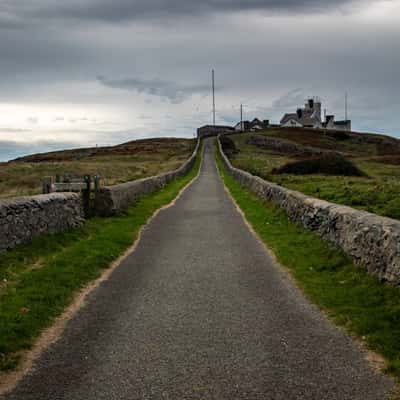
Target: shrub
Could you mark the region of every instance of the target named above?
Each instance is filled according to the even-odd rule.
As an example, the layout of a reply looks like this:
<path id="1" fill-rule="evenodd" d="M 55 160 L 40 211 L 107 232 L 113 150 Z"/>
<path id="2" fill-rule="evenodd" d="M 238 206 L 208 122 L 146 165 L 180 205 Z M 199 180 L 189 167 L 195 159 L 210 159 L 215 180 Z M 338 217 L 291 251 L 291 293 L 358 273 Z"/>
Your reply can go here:
<path id="1" fill-rule="evenodd" d="M 226 156 L 230 157 L 233 155 L 237 154 L 239 151 L 236 146 L 233 140 L 230 138 L 226 136 L 222 135 L 220 138 L 220 142 L 223 150 L 226 155 Z"/>
<path id="2" fill-rule="evenodd" d="M 351 137 L 349 134 L 343 131 L 331 131 L 333 132 L 328 132 L 327 135 L 328 136 L 341 141 L 350 139 Z"/>
<path id="3" fill-rule="evenodd" d="M 302 160 L 288 163 L 279 168 L 273 170 L 272 173 L 277 174 L 293 174 L 297 175 L 316 174 L 334 175 L 353 176 L 366 176 L 366 174 L 357 167 L 350 161 L 338 153 L 328 153 L 320 156 Z"/>

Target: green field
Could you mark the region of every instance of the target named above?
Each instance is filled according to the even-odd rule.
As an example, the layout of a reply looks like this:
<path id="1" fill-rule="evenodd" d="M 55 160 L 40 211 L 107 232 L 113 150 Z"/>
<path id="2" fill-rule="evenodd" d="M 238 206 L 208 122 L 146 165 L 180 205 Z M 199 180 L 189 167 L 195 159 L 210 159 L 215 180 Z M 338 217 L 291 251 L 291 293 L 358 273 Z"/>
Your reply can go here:
<path id="1" fill-rule="evenodd" d="M 38 336 L 65 308 L 71 301 L 78 290 L 96 278 L 137 239 L 140 228 L 144 225 L 157 209 L 173 200 L 181 189 L 196 175 L 200 164 L 200 154 L 195 165 L 186 176 L 175 180 L 159 191 L 145 196 L 128 209 L 126 213 L 110 218 L 94 218 L 86 221 L 82 228 L 67 231 L 60 234 L 43 236 L 35 239 L 28 245 L 20 246 L 1 255 L 0 265 L 0 370 L 12 370 L 19 364 L 23 351 L 30 348 Z"/>
<path id="2" fill-rule="evenodd" d="M 239 185 L 225 170 L 221 160 L 217 157 L 218 167 L 226 185 L 247 219 L 260 237 L 276 255 L 280 263 L 289 269 L 291 274 L 309 299 L 316 304 L 337 324 L 344 327 L 348 332 L 356 337 L 368 348 L 381 354 L 386 360 L 385 371 L 400 379 L 400 314 L 399 289 L 379 282 L 376 278 L 367 274 L 365 270 L 356 267 L 347 256 L 317 235 L 290 221 L 284 211 L 273 204 L 260 199 L 254 194 Z"/>
<path id="3" fill-rule="evenodd" d="M 229 136 L 235 143 L 240 152 L 231 158 L 232 164 L 237 167 L 291 189 L 300 191 L 308 195 L 390 217 L 400 219 L 400 164 L 400 154 L 394 144 L 391 149 L 389 139 L 383 139 L 384 144 L 380 143 L 378 135 L 364 135 L 368 138 L 366 143 L 360 142 L 359 136 L 344 141 L 325 136 L 320 131 L 308 132 L 305 136 L 301 130 L 291 129 L 273 129 L 260 133 L 249 133 L 237 134 Z M 280 153 L 271 149 L 263 148 L 246 143 L 250 136 L 260 134 L 289 140 L 304 145 L 330 150 L 340 151 L 359 168 L 366 173 L 367 177 L 354 177 L 316 174 L 308 175 L 274 174 L 272 170 L 296 159 L 292 154 Z"/>
<path id="4" fill-rule="evenodd" d="M 27 195 L 40 194 L 42 189 L 42 178 L 46 176 L 67 175 L 73 176 L 94 175 L 101 175 L 101 185 L 111 185 L 154 175 L 176 169 L 188 159 L 194 149 L 195 141 L 186 139 L 150 139 L 134 141 L 123 145 L 106 148 L 102 148 L 62 151 L 29 156 L 13 162 L 0 164 L 0 198 Z"/>

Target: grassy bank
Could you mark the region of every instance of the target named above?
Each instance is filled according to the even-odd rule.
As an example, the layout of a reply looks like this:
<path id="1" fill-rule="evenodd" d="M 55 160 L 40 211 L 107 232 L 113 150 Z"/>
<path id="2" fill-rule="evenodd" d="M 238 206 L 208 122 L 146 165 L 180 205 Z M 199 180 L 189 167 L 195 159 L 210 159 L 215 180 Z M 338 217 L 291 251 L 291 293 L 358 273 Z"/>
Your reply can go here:
<path id="1" fill-rule="evenodd" d="M 98 277 L 104 270 L 134 242 L 140 229 L 158 208 L 172 201 L 178 193 L 198 172 L 200 161 L 200 155 L 194 167 L 188 175 L 172 182 L 160 191 L 145 196 L 134 205 L 125 214 L 105 219 L 95 218 L 87 221 L 83 227 L 60 234 L 38 238 L 28 245 L 19 247 L 1 255 L 0 264 L 0 370 L 14 369 L 20 361 L 21 351 L 29 349 L 42 330 L 50 325 L 72 300 L 75 293 L 81 288 Z"/>
<path id="2" fill-rule="evenodd" d="M 231 162 L 236 167 L 288 188 L 302 192 L 308 195 L 392 218 L 400 219 L 400 165 L 390 164 L 397 162 L 398 156 L 389 157 L 377 156 L 378 152 L 375 145 L 368 143 L 352 143 L 328 138 L 317 132 L 310 133 L 306 138 L 302 137 L 301 132 L 290 130 L 272 130 L 256 134 L 250 133 L 239 134 L 230 136 L 235 143 L 240 152 L 232 158 Z M 285 139 L 301 144 L 316 147 L 327 150 L 343 151 L 352 163 L 367 175 L 366 177 L 357 177 L 334 175 L 312 174 L 303 175 L 285 174 L 273 174 L 272 169 L 281 167 L 287 163 L 297 160 L 292 154 L 285 154 L 246 143 L 252 135 L 262 135 Z"/>
<path id="3" fill-rule="evenodd" d="M 241 187 L 224 169 L 221 159 L 217 156 L 217 162 L 225 184 L 250 223 L 261 238 L 273 251 L 281 263 L 290 269 L 292 275 L 308 297 L 328 314 L 330 318 L 363 341 L 367 347 L 383 355 L 387 361 L 386 371 L 400 379 L 400 290 L 379 282 L 361 269 L 354 266 L 350 260 L 340 251 L 324 241 L 318 236 L 289 221 L 284 211 L 272 204 L 261 200 L 246 189 Z"/>
<path id="4" fill-rule="evenodd" d="M 65 175 L 70 176 L 101 175 L 101 185 L 112 185 L 151 176 L 178 168 L 191 154 L 195 145 L 195 141 L 190 139 L 160 138 L 133 141 L 123 145 L 104 148 L 80 149 L 55 152 L 28 156 L 18 161 L 7 163 L 0 163 L 0 198 L 37 194 L 41 193 L 43 177 L 48 176 Z"/>

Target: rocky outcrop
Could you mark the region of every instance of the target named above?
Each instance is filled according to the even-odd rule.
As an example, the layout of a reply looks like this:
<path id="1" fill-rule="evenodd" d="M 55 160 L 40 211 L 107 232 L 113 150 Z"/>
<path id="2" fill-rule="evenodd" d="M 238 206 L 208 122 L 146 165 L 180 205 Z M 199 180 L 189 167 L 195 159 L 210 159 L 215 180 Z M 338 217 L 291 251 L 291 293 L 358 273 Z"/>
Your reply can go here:
<path id="1" fill-rule="evenodd" d="M 313 231 L 340 248 L 351 257 L 355 264 L 364 267 L 371 274 L 396 286 L 400 286 L 400 221 L 380 216 L 307 196 L 299 192 L 287 189 L 273 183 L 264 180 L 232 166 L 219 144 L 219 148 L 223 162 L 231 175 L 241 184 L 263 199 L 271 201 L 284 209 L 291 220 L 301 224 L 306 228 Z"/>
<path id="2" fill-rule="evenodd" d="M 84 220 L 82 199 L 80 195 L 72 193 L 52 193 L 54 194 L 41 195 L 26 197 L 20 197 L 0 200 L 0 251 L 6 250 L 14 247 L 19 244 L 30 242 L 35 237 L 44 234 L 48 234 L 61 232 L 67 229 L 81 226 Z"/>
<path id="3" fill-rule="evenodd" d="M 146 178 L 111 186 L 101 187 L 96 196 L 96 214 L 104 217 L 111 216 L 127 209 L 132 204 L 145 194 L 158 190 L 162 188 L 171 181 L 188 173 L 195 163 L 199 147 L 199 142 L 198 142 L 194 151 L 190 158 L 180 167 L 173 171 L 152 177 Z"/>

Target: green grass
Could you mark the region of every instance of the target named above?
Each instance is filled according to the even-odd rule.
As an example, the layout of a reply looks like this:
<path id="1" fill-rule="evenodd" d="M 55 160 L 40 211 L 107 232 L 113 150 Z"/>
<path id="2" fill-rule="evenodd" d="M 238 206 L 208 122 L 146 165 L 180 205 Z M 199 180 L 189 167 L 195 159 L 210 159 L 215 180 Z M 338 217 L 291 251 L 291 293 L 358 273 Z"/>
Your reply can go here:
<path id="1" fill-rule="evenodd" d="M 277 183 L 290 189 L 296 190 L 311 196 L 316 197 L 332 202 L 346 205 L 380 215 L 398 219 L 400 219 L 400 184 L 398 178 L 395 174 L 391 179 L 386 180 L 337 176 L 313 175 L 302 176 L 290 175 L 268 175 L 263 178 Z"/>
<path id="2" fill-rule="evenodd" d="M 21 246 L 1 255 L 0 266 L 0 370 L 13 369 L 19 364 L 21 351 L 30 348 L 43 329 L 49 326 L 71 301 L 75 293 L 89 282 L 95 279 L 120 255 L 134 242 L 140 229 L 157 209 L 173 200 L 181 189 L 196 175 L 200 164 L 200 155 L 194 167 L 187 175 L 172 182 L 163 189 L 142 198 L 125 213 L 114 217 L 105 219 L 95 218 L 88 220 L 82 228 L 68 231 L 60 234 L 37 238 L 29 245 Z"/>
<path id="3" fill-rule="evenodd" d="M 287 163 L 296 160 L 288 155 L 283 155 L 245 143 L 252 133 L 246 133 L 230 136 L 241 151 L 230 160 L 234 166 L 290 189 L 299 191 L 307 195 L 323 199 L 332 202 L 347 205 L 359 209 L 400 220 L 400 165 L 394 165 L 375 162 L 364 155 L 360 156 L 355 156 L 350 159 L 359 169 L 366 173 L 369 177 L 352 177 L 315 174 L 310 175 L 276 174 L 271 174 L 272 168 L 278 168 Z M 287 137 L 280 131 L 272 131 L 269 135 L 279 137 Z M 324 136 L 318 141 L 305 143 L 308 144 L 321 145 Z M 320 136 L 317 131 L 314 136 Z"/>
<path id="4" fill-rule="evenodd" d="M 280 263 L 288 267 L 292 275 L 309 298 L 322 309 L 339 325 L 344 327 L 351 333 L 362 339 L 368 348 L 382 354 L 387 361 L 386 371 L 400 379 L 400 294 L 399 289 L 383 284 L 360 268 L 356 267 L 342 252 L 323 240 L 318 236 L 289 221 L 285 212 L 271 203 L 263 201 L 241 186 L 228 174 L 223 166 L 221 159 L 217 156 L 217 162 L 225 184 L 250 223 L 261 238 L 276 255 Z"/>

